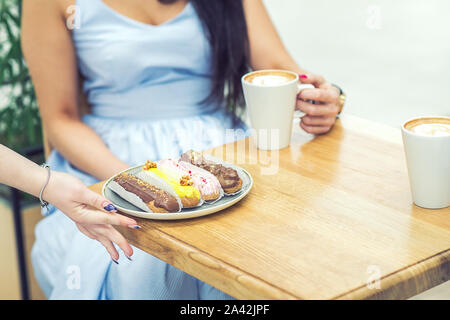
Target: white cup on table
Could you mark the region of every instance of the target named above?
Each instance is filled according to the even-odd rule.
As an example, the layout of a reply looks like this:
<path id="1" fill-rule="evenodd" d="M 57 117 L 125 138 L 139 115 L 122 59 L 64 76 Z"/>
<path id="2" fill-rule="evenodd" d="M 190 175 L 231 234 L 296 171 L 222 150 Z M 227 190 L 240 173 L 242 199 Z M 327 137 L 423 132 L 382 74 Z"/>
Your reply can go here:
<path id="1" fill-rule="evenodd" d="M 290 71 L 278 70 L 261 70 L 248 73 L 242 77 L 242 84 L 251 127 L 255 132 L 256 145 L 259 149 L 266 150 L 278 150 L 289 146 L 292 132 L 292 125 L 294 117 L 302 117 L 305 113 L 295 110 L 298 92 L 308 88 L 315 88 L 310 84 L 300 84 L 298 74 Z"/>
<path id="2" fill-rule="evenodd" d="M 412 119 L 405 122 L 402 126 L 402 134 L 409 176 L 410 184 L 413 200 L 416 205 L 424 208 L 435 209 L 445 208 L 450 206 L 450 117 L 434 116 L 432 117 L 421 117 Z"/>

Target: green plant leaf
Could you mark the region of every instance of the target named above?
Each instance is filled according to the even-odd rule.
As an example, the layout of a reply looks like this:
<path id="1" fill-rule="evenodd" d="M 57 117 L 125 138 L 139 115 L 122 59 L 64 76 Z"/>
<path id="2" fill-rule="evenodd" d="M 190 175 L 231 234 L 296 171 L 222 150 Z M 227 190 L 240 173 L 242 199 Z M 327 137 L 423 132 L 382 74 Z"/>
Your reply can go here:
<path id="1" fill-rule="evenodd" d="M 6 103 L 4 98 L 0 99 L 0 143 L 4 144 L 14 149 L 19 150 L 25 147 L 33 145 L 42 144 L 41 122 L 33 85 L 21 51 L 20 36 L 20 14 L 21 0 L 0 0 L 0 32 L 7 40 L 0 45 L 0 83 L 1 87 L 7 89 L 2 91 L 2 95 L 7 94 Z"/>

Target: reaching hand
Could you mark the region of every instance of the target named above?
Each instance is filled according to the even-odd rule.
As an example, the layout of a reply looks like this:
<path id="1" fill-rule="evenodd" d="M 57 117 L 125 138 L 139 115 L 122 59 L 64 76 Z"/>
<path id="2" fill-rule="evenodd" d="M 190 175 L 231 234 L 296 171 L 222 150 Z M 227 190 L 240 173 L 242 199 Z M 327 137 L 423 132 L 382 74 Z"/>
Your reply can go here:
<path id="1" fill-rule="evenodd" d="M 132 256 L 133 250 L 127 241 L 112 225 L 119 225 L 137 229 L 138 227 L 135 220 L 124 216 L 117 213 L 117 209 L 107 200 L 103 197 L 87 188 L 80 180 L 68 174 L 52 171 L 49 183 L 43 194 L 43 199 L 49 202 L 59 209 L 75 222 L 79 230 L 84 234 L 90 238 L 99 241 L 106 249 L 113 260 L 117 263 L 119 255 L 113 243 L 117 244 L 121 248 L 128 259 Z"/>

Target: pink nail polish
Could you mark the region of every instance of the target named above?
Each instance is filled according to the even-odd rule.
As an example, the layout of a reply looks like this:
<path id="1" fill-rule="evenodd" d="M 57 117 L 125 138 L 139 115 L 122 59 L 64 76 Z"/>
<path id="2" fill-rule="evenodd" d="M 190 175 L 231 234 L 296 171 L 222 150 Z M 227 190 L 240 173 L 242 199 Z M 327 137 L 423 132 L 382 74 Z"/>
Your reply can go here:
<path id="1" fill-rule="evenodd" d="M 300 78 L 305 79 L 309 78 L 304 74 L 302 74 L 301 73 Z"/>

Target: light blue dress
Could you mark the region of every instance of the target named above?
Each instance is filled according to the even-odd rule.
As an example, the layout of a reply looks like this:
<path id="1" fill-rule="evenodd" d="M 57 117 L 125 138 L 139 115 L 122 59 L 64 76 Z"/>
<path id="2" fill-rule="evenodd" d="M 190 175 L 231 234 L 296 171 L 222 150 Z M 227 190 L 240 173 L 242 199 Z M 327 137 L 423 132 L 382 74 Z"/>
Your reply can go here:
<path id="1" fill-rule="evenodd" d="M 80 28 L 72 30 L 79 68 L 84 78 L 84 90 L 93 112 L 83 117 L 82 121 L 95 130 L 112 152 L 120 159 L 131 166 L 158 159 L 177 156 L 189 149 L 202 150 L 227 143 L 244 136 L 231 135 L 225 130 L 232 128 L 232 118 L 222 103 L 201 104 L 209 94 L 211 86 L 211 57 L 210 47 L 194 7 L 190 2 L 178 16 L 159 26 L 153 26 L 138 22 L 118 13 L 99 0 L 78 0 L 77 4 L 80 15 Z M 119 265 L 114 264 L 104 248 L 99 243 L 88 238 L 76 229 L 75 224 L 58 210 L 52 208 L 49 215 L 36 226 L 36 240 L 32 252 L 32 262 L 36 277 L 46 296 L 51 299 L 227 299 L 231 297 L 189 275 L 134 247 L 133 261 L 128 261 L 120 250 Z M 78 177 L 87 185 L 97 183 L 95 179 L 72 165 L 55 149 L 47 161 L 53 170 L 66 172 Z M 246 127 L 242 122 L 237 126 L 239 134 L 245 134 Z"/>

